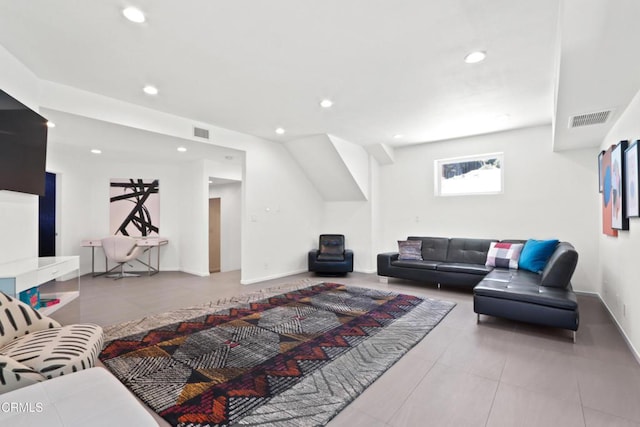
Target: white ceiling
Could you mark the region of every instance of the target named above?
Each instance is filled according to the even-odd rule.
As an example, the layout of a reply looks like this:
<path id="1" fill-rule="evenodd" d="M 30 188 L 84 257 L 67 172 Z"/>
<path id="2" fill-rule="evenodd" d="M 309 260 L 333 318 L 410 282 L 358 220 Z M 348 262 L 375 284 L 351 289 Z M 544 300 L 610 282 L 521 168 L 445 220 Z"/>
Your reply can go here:
<path id="1" fill-rule="evenodd" d="M 47 139 L 49 144 L 59 149 L 72 151 L 87 156 L 93 156 L 88 149 L 98 149 L 102 151 L 99 158 L 121 162 L 153 161 L 158 162 L 168 161 L 172 163 L 179 162 L 187 162 L 203 159 L 207 159 L 218 163 L 240 167 L 244 164 L 244 152 L 214 145 L 188 140 L 128 127 L 54 110 L 41 109 L 41 113 L 49 120 L 57 124 L 64 123 L 64 127 L 57 125 L 55 129 L 49 131 L 49 135 L 55 137 Z M 186 148 L 186 152 L 177 152 L 178 147 Z M 130 143 L 134 140 L 135 144 Z"/>
<path id="2" fill-rule="evenodd" d="M 554 119 L 554 88 L 558 81 L 555 58 L 558 45 L 558 19 L 566 20 L 559 10 L 560 3 L 579 4 L 582 0 L 329 0 L 318 1 L 282 0 L 188 0 L 113 0 L 91 1 L 63 0 L 0 1 L 0 44 L 41 78 L 180 116 L 277 141 L 289 141 L 313 134 L 330 134 L 361 145 L 384 143 L 393 146 L 447 139 L 549 123 Z M 147 22 L 140 25 L 124 20 L 120 10 L 127 5 L 136 5 L 147 14 Z M 462 59 L 472 50 L 485 50 L 488 55 L 484 62 L 468 66 Z M 159 87 L 159 96 L 151 97 L 141 91 L 146 83 Z M 329 97 L 336 104 L 330 109 L 321 109 L 319 101 Z M 591 0 L 585 3 L 626 3 L 636 0 Z M 561 106 L 565 115 L 584 106 Z M 562 99 L 572 99 L 571 94 L 555 87 Z M 275 135 L 277 126 L 287 129 L 284 135 Z M 592 31 L 576 25 L 571 31 Z M 572 69 L 585 72 L 577 61 Z"/>

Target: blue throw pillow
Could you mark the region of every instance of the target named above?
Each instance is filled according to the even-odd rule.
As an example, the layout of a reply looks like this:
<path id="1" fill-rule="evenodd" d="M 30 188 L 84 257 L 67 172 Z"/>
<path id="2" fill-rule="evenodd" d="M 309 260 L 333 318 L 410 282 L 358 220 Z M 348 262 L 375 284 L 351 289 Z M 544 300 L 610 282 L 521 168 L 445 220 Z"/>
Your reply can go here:
<path id="1" fill-rule="evenodd" d="M 539 240 L 529 239 L 526 242 L 522 250 L 518 263 L 518 269 L 528 270 L 537 273 L 543 270 L 548 260 L 553 253 L 559 241 L 557 239 L 549 240 Z"/>

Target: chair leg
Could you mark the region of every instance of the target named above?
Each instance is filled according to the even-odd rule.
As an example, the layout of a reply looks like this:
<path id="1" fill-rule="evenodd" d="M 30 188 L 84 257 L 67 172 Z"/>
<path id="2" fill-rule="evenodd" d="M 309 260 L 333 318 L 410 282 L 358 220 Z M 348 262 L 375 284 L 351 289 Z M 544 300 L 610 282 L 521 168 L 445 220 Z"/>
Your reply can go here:
<path id="1" fill-rule="evenodd" d="M 127 273 L 124 271 L 124 267 L 125 263 L 123 262 L 124 263 L 120 263 L 107 272 L 108 273 L 111 271 L 116 270 L 116 274 L 106 274 L 105 277 L 113 278 L 114 280 L 118 280 L 127 277 L 137 277 L 141 276 L 139 274 Z"/>
<path id="2" fill-rule="evenodd" d="M 116 276 L 114 280 L 118 280 L 123 278 L 124 276 L 124 263 L 120 263 L 120 273 Z"/>

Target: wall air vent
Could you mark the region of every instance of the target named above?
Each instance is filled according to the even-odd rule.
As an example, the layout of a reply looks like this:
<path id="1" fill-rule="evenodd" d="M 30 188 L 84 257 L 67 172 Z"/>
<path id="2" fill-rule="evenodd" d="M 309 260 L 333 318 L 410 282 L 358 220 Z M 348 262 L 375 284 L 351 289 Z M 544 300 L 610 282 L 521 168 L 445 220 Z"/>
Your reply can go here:
<path id="1" fill-rule="evenodd" d="M 209 139 L 209 131 L 210 130 L 201 128 L 195 127 L 194 128 L 193 136 L 205 139 Z"/>
<path id="2" fill-rule="evenodd" d="M 604 111 L 582 114 L 570 117 L 569 122 L 569 128 L 573 128 L 605 123 L 611 115 L 612 111 L 610 110 L 606 110 Z"/>

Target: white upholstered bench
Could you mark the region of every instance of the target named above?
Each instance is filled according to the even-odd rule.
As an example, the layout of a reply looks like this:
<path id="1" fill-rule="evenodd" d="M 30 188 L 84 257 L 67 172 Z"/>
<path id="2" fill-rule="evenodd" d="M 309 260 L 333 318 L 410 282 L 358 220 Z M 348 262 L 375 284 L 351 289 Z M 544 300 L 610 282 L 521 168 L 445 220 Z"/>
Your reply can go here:
<path id="1" fill-rule="evenodd" d="M 119 381 L 104 368 L 95 367 L 34 384 L 5 393 L 0 395 L 0 425 L 28 427 L 44 426 L 53 427 L 66 427 L 87 426 L 98 427 L 131 426 L 142 427 L 159 425 L 145 408 Z"/>

